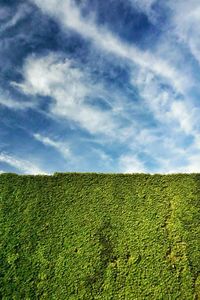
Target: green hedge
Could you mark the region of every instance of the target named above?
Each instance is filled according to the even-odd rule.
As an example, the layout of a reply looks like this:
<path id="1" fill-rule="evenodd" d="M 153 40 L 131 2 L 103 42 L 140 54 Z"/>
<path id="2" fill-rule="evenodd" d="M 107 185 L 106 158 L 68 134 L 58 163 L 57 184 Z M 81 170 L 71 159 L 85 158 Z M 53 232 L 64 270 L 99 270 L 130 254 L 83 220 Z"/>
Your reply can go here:
<path id="1" fill-rule="evenodd" d="M 16 299 L 56 299 L 60 300 L 73 299 L 124 299 L 128 300 L 163 299 L 178 299 L 185 300 L 200 299 L 200 175 L 196 174 L 158 175 L 136 174 L 127 175 L 121 174 L 69 173 L 63 174 L 56 173 L 52 176 L 21 176 L 14 174 L 0 174 L 0 264 L 0 298 L 5 300 Z"/>

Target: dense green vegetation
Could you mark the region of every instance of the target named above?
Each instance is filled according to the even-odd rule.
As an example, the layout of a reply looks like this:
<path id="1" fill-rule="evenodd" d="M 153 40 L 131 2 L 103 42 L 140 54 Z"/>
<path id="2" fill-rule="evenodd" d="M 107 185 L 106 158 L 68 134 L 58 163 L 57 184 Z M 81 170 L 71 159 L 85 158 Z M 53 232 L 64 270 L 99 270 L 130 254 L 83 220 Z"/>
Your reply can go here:
<path id="1" fill-rule="evenodd" d="M 20 176 L 13 174 L 0 174 L 0 226 L 1 230 L 0 243 L 0 299 L 57 299 L 62 300 L 71 299 L 124 299 L 128 300 L 141 299 L 179 299 L 183 300 L 200 299 L 200 175 L 196 174 L 184 175 L 153 175 L 137 174 L 133 175 L 111 174 L 89 174 L 68 173 L 51 176 Z"/>

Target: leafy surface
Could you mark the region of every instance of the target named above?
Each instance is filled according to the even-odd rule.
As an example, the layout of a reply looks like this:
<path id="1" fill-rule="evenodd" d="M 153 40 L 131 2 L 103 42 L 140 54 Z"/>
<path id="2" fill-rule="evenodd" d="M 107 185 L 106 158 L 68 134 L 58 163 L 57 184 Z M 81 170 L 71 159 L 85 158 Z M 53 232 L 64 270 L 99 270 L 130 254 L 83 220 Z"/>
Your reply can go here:
<path id="1" fill-rule="evenodd" d="M 200 299 L 200 175 L 196 174 L 184 175 L 153 175 L 137 174 L 133 175 L 111 174 L 89 174 L 68 173 L 51 176 L 20 176 L 13 174 L 0 174 L 0 226 L 1 230 L 0 243 L 0 260 L 1 264 L 0 275 L 0 298 L 5 300 L 16 299 L 86 299 L 124 299 L 128 300 L 141 299 L 179 299 L 183 300 Z"/>

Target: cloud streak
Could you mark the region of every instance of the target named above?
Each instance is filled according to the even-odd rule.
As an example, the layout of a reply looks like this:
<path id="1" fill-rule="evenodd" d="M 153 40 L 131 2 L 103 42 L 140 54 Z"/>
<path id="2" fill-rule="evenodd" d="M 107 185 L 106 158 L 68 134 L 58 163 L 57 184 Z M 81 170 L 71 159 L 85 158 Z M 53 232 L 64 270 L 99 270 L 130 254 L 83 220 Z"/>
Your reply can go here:
<path id="1" fill-rule="evenodd" d="M 23 20 L 24 17 L 31 12 L 31 8 L 26 4 L 20 4 L 13 16 L 6 22 L 1 26 L 0 30 L 0 34 L 8 29 L 9 29 L 16 26 L 17 25 L 19 21 Z M 2 19 L 4 19 L 8 17 L 9 15 L 9 11 L 5 9 L 1 9 L 0 12 L 0 19 L 2 14 Z"/>
<path id="2" fill-rule="evenodd" d="M 127 44 L 123 42 L 115 35 L 114 35 L 104 27 L 98 27 L 93 20 L 83 18 L 79 9 L 75 5 L 72 1 L 68 0 L 64 1 L 64 0 L 59 1 L 59 6 L 57 0 L 46 1 L 32 0 L 32 2 L 42 9 L 42 11 L 57 19 L 58 21 L 63 27 L 71 29 L 77 32 L 86 38 L 92 41 L 96 47 L 127 60 L 140 67 L 148 69 L 167 80 L 174 88 L 180 92 L 184 91 L 187 85 L 187 81 L 185 77 L 177 71 L 174 67 L 169 65 L 167 62 L 153 55 L 147 51 L 142 51 L 134 45 Z"/>
<path id="3" fill-rule="evenodd" d="M 26 62 L 24 68 L 23 73 L 25 80 L 24 82 L 19 84 L 15 83 L 15 86 L 21 89 L 25 94 L 47 96 L 54 98 L 54 103 L 50 105 L 50 110 L 54 115 L 74 121 L 78 125 L 92 134 L 100 134 L 112 136 L 114 131 L 119 129 L 118 125 L 113 116 L 111 109 L 103 110 L 99 107 L 92 105 L 87 101 L 88 97 L 95 97 L 98 93 L 99 87 L 91 83 L 91 81 L 87 73 L 83 73 L 80 69 L 76 67 L 72 61 L 68 59 L 63 59 L 61 56 L 50 53 L 48 55 L 40 57 L 29 57 Z"/>
<path id="4" fill-rule="evenodd" d="M 46 174 L 47 176 L 47 173 L 43 170 L 38 167 L 34 164 L 32 162 L 20 159 L 14 156 L 9 155 L 4 153 L 0 153 L 0 162 L 5 163 L 14 168 L 17 169 L 24 174 L 31 174 L 35 175 L 38 174 Z"/>
<path id="5" fill-rule="evenodd" d="M 187 0 L 177 1 L 173 1 L 169 0 L 167 4 L 171 11 L 171 33 L 175 35 L 178 39 L 180 43 L 184 44 L 189 50 L 193 56 L 197 61 L 200 65 L 200 25 L 199 27 L 200 21 L 200 4 L 198 0 L 186 1 Z"/>
<path id="6" fill-rule="evenodd" d="M 38 133 L 36 133 L 33 135 L 36 140 L 40 142 L 44 145 L 48 147 L 49 146 L 53 148 L 57 151 L 67 160 L 71 159 L 72 155 L 69 145 L 66 143 L 61 142 L 57 141 L 54 140 L 46 136 L 44 136 Z"/>
<path id="7" fill-rule="evenodd" d="M 10 109 L 15 110 L 25 110 L 30 108 L 34 108 L 35 106 L 33 102 L 29 101 L 30 102 L 21 101 L 13 100 L 8 94 L 4 94 L 0 92 L 0 105 L 1 105 Z"/>

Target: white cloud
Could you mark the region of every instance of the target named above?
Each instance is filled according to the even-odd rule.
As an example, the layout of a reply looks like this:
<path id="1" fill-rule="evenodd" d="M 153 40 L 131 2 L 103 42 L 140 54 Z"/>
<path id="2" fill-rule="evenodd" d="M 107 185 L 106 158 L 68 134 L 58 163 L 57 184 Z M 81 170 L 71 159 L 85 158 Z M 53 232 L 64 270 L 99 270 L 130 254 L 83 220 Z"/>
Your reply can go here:
<path id="1" fill-rule="evenodd" d="M 140 70 L 136 75 L 135 73 L 132 82 L 132 84 L 137 87 L 143 102 L 143 107 L 149 110 L 152 114 L 154 119 L 167 126 L 172 127 L 173 132 L 178 128 L 172 126 L 174 122 L 178 122 L 179 125 L 179 119 L 180 115 L 173 113 L 172 115 L 172 105 L 176 100 L 176 96 L 171 89 L 164 89 L 160 80 L 160 79 L 155 76 L 152 72 L 148 72 L 145 70 Z M 175 104 L 174 107 L 175 109 Z"/>
<path id="2" fill-rule="evenodd" d="M 120 172 L 127 173 L 143 173 L 147 172 L 147 171 L 146 167 L 145 167 L 143 162 L 138 158 L 136 154 L 132 154 L 134 155 L 122 155 L 119 159 L 119 166 Z"/>
<path id="3" fill-rule="evenodd" d="M 181 129 L 187 134 L 192 134 L 194 130 L 194 118 L 193 113 L 189 107 L 187 107 L 186 103 L 180 101 L 176 101 L 171 104 L 171 109 L 170 113 L 173 118 L 177 120 L 179 124 Z"/>
<path id="4" fill-rule="evenodd" d="M 55 100 L 50 109 L 53 114 L 73 121 L 83 128 L 93 134 L 98 134 L 98 133 L 112 136 L 118 128 L 117 122 L 113 118 L 111 110 L 102 110 L 98 107 L 96 107 L 87 102 L 87 97 L 94 96 L 95 98 L 98 94 L 98 86 L 93 85 L 90 78 L 88 78 L 88 74 L 82 71 L 74 65 L 73 61 L 66 59 L 63 60 L 59 55 L 53 54 L 42 57 L 29 57 L 24 66 L 23 74 L 25 79 L 23 83 L 14 85 L 22 89 L 26 94 L 49 96 Z"/>
<path id="5" fill-rule="evenodd" d="M 2 162 L 7 164 L 17 169 L 21 172 L 25 174 L 48 174 L 43 170 L 41 169 L 37 166 L 29 161 L 24 160 L 17 158 L 13 156 L 2 153 L 0 153 L 0 162 Z"/>
<path id="6" fill-rule="evenodd" d="M 137 87 L 140 94 L 144 101 L 144 105 L 148 105 L 147 106 L 153 113 L 155 118 L 159 120 L 159 121 L 163 121 L 165 122 L 168 120 L 165 118 L 163 118 L 166 113 L 169 109 L 169 106 L 172 100 L 170 96 L 168 91 L 164 90 L 161 85 L 162 85 L 162 83 L 152 72 L 148 72 L 144 69 L 141 69 L 138 73 L 133 75 L 132 84 Z"/>
<path id="7" fill-rule="evenodd" d="M 159 159 L 160 163 L 160 168 L 157 173 L 167 174 L 178 173 L 199 173 L 200 167 L 200 162 L 199 155 L 195 154 L 192 154 L 187 152 L 187 154 L 183 157 L 182 161 L 177 164 L 176 160 L 176 156 L 172 159 Z"/>
<path id="8" fill-rule="evenodd" d="M 82 75 L 78 69 L 72 67 L 70 60 L 65 60 L 61 58 L 61 56 L 51 53 L 50 54 L 42 57 L 31 56 L 27 59 L 23 70 L 23 74 L 26 80 L 25 84 L 12 83 L 16 86 L 20 87 L 25 93 L 32 94 L 36 94 L 46 96 L 51 96 L 54 91 L 54 87 L 60 86 L 62 87 L 65 83 L 66 79 L 69 84 L 73 84 L 73 91 L 76 95 L 77 93 L 73 83 L 79 81 Z M 86 90 L 84 86 L 83 86 L 80 92 L 81 95 L 86 95 Z"/>
<path id="9" fill-rule="evenodd" d="M 192 172 L 195 173 L 199 173 L 200 171 L 200 161 L 199 154 L 195 155 L 193 155 L 188 157 L 188 162 L 186 166 L 182 168 L 183 172 L 192 173 Z"/>
<path id="10" fill-rule="evenodd" d="M 171 34 L 176 34 L 174 35 L 179 39 L 177 40 L 187 46 L 194 58 L 200 63 L 200 4 L 198 0 L 192 0 L 188 1 L 186 0 L 176 1 L 170 0 L 166 3 L 171 10 L 172 18 L 171 16 L 170 30 Z"/>
<path id="11" fill-rule="evenodd" d="M 132 4 L 134 8 L 146 14 L 150 21 L 153 23 L 156 21 L 156 14 L 154 10 L 153 9 L 153 5 L 157 3 L 155 2 L 158 2 L 158 0 L 129 0 L 131 4 Z"/>
<path id="12" fill-rule="evenodd" d="M 151 53 L 147 51 L 142 51 L 135 46 L 127 44 L 121 41 L 118 37 L 114 35 L 103 27 L 99 27 L 95 24 L 94 20 L 88 18 L 84 19 L 81 15 L 81 13 L 77 7 L 72 1 L 68 0 L 60 0 L 58 3 L 58 0 L 32 0 L 37 6 L 41 8 L 43 12 L 48 14 L 57 19 L 63 27 L 72 29 L 80 34 L 86 38 L 91 40 L 97 47 L 102 49 L 110 53 L 121 57 L 128 60 L 134 64 L 138 65 L 140 67 L 148 69 L 169 81 L 172 86 L 176 89 L 181 92 L 185 91 L 188 84 L 188 82 L 184 76 L 180 73 L 172 66 L 171 66 L 165 61 L 155 56 Z"/>
<path id="13" fill-rule="evenodd" d="M 159 173 L 188 172 L 198 172 L 200 169 L 200 161 L 197 154 L 200 149 L 199 118 L 200 112 L 196 102 L 192 98 L 192 93 L 186 93 L 181 97 L 172 89 L 163 85 L 164 81 L 153 72 L 144 68 L 140 68 L 139 72 L 134 72 L 132 83 L 138 90 L 143 100 L 144 107 L 151 111 L 156 121 L 159 121 L 159 133 L 155 131 L 147 130 L 141 134 L 141 138 L 137 137 L 137 142 L 132 143 L 132 147 L 137 149 L 137 151 L 143 151 L 156 160 L 158 165 L 157 169 Z M 160 41 L 165 41 L 164 49 L 162 43 L 158 43 L 157 47 L 162 57 L 166 57 L 175 63 L 182 72 L 188 75 L 188 80 L 190 87 L 195 85 L 196 90 L 198 91 L 198 86 L 195 81 L 196 74 L 192 71 L 189 60 L 187 64 L 184 52 L 179 48 L 181 43 L 189 49 L 196 60 L 200 62 L 200 37 L 199 33 L 200 15 L 200 6 L 199 1 L 194 0 L 190 1 L 177 1 L 169 0 L 164 3 L 171 11 L 171 19 L 168 20 L 168 30 L 163 36 Z"/>
<path id="14" fill-rule="evenodd" d="M 140 94 L 141 95 L 144 107 L 152 112 L 153 116 L 160 123 L 159 130 L 147 129 L 143 129 L 138 135 L 135 140 L 131 145 L 132 149 L 138 152 L 141 151 L 145 153 L 153 159 L 157 164 L 157 173 L 173 173 L 178 172 L 182 173 L 187 172 L 196 172 L 200 169 L 198 155 L 200 148 L 199 119 L 199 109 L 191 99 L 181 99 L 170 88 L 163 88 L 162 83 L 152 72 L 140 71 L 136 74 L 134 73 L 133 85 L 136 85 Z M 187 138 L 190 137 L 190 141 L 188 144 Z M 195 166 L 195 159 L 197 159 L 197 162 Z"/>
<path id="15" fill-rule="evenodd" d="M 29 13 L 30 13 L 30 7 L 26 4 L 23 4 L 19 5 L 13 17 L 9 18 L 9 21 L 2 25 L 0 29 L 0 33 L 12 27 L 13 27 Z M 2 9 L 0 7 L 0 20 L 2 14 L 2 18 L 8 17 L 9 13 L 8 10 Z"/>
<path id="16" fill-rule="evenodd" d="M 63 157 L 68 160 L 70 159 L 72 154 L 68 145 L 69 144 L 58 141 L 53 140 L 48 137 L 42 135 L 38 133 L 33 134 L 34 138 L 42 143 L 47 146 L 53 147 L 56 151 L 60 152 Z"/>
<path id="17" fill-rule="evenodd" d="M 196 130 L 195 128 L 199 121 L 199 110 L 189 98 L 190 101 L 186 101 L 184 98 L 180 99 L 178 95 L 174 93 L 171 89 L 167 88 L 163 88 L 162 83 L 159 78 L 158 78 L 152 73 L 144 70 L 140 70 L 137 74 L 138 75 L 134 74 L 134 78 L 132 80 L 133 85 L 137 86 L 141 96 L 144 100 L 144 104 L 149 108 L 155 118 L 160 122 L 168 126 L 175 132 L 182 130 L 185 134 L 192 135 L 196 136 Z"/>
<path id="18" fill-rule="evenodd" d="M 19 110 L 24 110 L 29 108 L 33 108 L 34 107 L 34 103 L 30 101 L 31 102 L 27 102 L 21 101 L 21 102 L 11 99 L 9 95 L 3 95 L 1 92 L 0 95 L 0 105 L 4 106 L 10 109 Z"/>
<path id="19" fill-rule="evenodd" d="M 98 156 L 101 160 L 102 161 L 106 162 L 108 164 L 113 162 L 113 160 L 111 156 L 109 155 L 104 151 L 100 149 L 94 148 L 93 147 L 92 152 Z"/>

